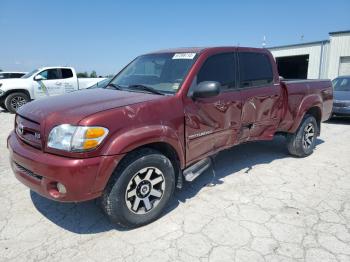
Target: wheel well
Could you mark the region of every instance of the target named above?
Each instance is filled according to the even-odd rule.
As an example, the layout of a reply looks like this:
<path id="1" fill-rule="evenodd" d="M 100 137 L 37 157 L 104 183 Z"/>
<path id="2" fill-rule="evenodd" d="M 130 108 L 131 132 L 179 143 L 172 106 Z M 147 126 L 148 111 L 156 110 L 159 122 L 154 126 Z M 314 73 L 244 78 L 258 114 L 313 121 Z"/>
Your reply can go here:
<path id="1" fill-rule="evenodd" d="M 16 92 L 20 93 L 23 93 L 27 95 L 30 100 L 31 98 L 29 91 L 25 89 L 15 89 L 7 91 L 5 95 L 3 96 L 6 97 L 11 94 L 14 93 L 18 93 Z"/>
<path id="2" fill-rule="evenodd" d="M 175 176 L 176 181 L 177 181 L 183 177 L 179 176 L 180 173 L 181 175 L 181 166 L 179 157 L 176 151 L 172 146 L 167 143 L 163 142 L 157 142 L 155 143 L 147 144 L 137 148 L 132 151 L 136 151 L 139 150 L 143 148 L 148 148 L 156 150 L 165 155 L 171 162 L 174 168 L 175 174 L 176 178 Z"/>
<path id="3" fill-rule="evenodd" d="M 319 107 L 313 107 L 309 109 L 305 114 L 308 114 L 313 116 L 314 117 L 315 117 L 318 127 L 319 132 L 320 134 L 321 122 L 321 111 Z"/>
<path id="4" fill-rule="evenodd" d="M 175 169 L 181 168 L 180 167 L 180 161 L 177 153 L 175 149 L 170 145 L 166 143 L 162 142 L 156 142 L 158 143 L 153 143 L 145 145 L 139 148 L 150 148 L 158 151 L 166 156 L 172 163 Z"/>

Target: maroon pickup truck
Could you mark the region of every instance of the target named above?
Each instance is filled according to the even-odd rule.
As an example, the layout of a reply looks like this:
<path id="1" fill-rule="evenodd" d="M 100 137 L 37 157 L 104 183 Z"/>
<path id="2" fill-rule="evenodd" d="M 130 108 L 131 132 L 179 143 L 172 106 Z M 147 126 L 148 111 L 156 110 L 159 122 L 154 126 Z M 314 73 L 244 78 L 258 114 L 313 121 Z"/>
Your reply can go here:
<path id="1" fill-rule="evenodd" d="M 24 106 L 17 112 L 14 131 L 9 135 L 8 140 L 12 168 L 18 180 L 42 196 L 59 201 L 72 201 L 76 202 L 99 198 L 101 205 L 111 221 L 129 227 L 144 225 L 158 218 L 166 206 L 176 186 L 181 187 L 183 179 L 191 182 L 210 166 L 212 156 L 222 150 L 248 141 L 271 140 L 277 134 L 285 135 L 289 152 L 294 156 L 303 157 L 310 155 L 315 147 L 316 138 L 320 133 L 321 122 L 328 119 L 332 110 L 333 95 L 331 82 L 327 80 L 314 80 L 294 81 L 280 80 L 274 59 L 268 50 L 262 49 L 235 47 L 216 47 L 212 48 L 193 48 L 166 50 L 139 56 L 118 73 L 105 88 L 92 89 L 35 101 Z"/>

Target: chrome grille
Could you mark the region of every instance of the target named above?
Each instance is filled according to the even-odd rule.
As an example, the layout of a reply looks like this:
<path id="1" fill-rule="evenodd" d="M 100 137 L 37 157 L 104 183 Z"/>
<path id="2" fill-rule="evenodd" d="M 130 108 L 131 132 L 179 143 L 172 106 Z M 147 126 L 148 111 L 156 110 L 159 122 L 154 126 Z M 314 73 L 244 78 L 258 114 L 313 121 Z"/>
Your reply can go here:
<path id="1" fill-rule="evenodd" d="M 350 107 L 350 101 L 337 101 L 335 100 L 333 104 L 334 107 Z"/>
<path id="2" fill-rule="evenodd" d="M 28 144 L 40 149 L 42 148 L 42 143 L 40 131 L 40 124 L 28 119 L 21 116 L 17 115 L 15 123 L 15 127 L 16 133 L 22 141 L 26 142 Z"/>

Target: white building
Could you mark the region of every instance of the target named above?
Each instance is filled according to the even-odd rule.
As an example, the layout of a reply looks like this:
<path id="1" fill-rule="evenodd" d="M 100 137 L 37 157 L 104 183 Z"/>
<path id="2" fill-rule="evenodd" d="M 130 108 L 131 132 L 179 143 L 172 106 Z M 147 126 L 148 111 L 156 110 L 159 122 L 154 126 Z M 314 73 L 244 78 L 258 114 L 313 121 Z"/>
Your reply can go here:
<path id="1" fill-rule="evenodd" d="M 315 79 L 320 78 L 326 78 L 333 79 L 340 75 L 350 75 L 350 30 L 348 31 L 329 32 L 330 37 L 329 40 L 325 40 L 314 42 L 295 44 L 268 48 L 272 53 L 276 60 L 280 75 L 286 78 L 292 78 L 296 79 L 301 78 Z"/>

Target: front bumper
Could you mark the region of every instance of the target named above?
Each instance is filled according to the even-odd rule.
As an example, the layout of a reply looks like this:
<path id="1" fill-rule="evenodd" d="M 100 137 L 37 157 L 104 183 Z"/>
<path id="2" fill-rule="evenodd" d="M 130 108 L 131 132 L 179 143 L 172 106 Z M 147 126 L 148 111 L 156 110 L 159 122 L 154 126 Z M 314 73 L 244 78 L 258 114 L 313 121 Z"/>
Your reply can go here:
<path id="1" fill-rule="evenodd" d="M 339 107 L 333 106 L 332 114 L 334 115 L 345 116 L 350 116 L 350 107 Z"/>
<path id="2" fill-rule="evenodd" d="M 31 189 L 44 197 L 63 202 L 78 202 L 93 199 L 100 196 L 115 168 L 124 155 L 104 156 L 82 159 L 69 158 L 43 152 L 26 144 L 20 140 L 13 131 L 8 138 L 8 146 L 10 154 L 11 167 L 17 179 Z M 66 193 L 60 193 L 53 196 L 52 191 L 56 187 L 58 182 L 62 184 L 66 187 Z"/>

